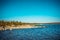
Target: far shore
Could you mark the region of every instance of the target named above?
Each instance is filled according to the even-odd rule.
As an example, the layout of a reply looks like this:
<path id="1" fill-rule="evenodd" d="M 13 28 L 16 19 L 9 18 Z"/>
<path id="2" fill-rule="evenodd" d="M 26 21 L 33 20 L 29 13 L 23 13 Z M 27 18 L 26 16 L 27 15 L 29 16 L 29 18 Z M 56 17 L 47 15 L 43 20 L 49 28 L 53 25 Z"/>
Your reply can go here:
<path id="1" fill-rule="evenodd" d="M 5 28 L 1 27 L 0 26 L 0 30 L 5 30 L 10 29 L 8 30 L 17 29 L 29 28 L 33 28 L 34 25 L 21 25 L 15 26 L 11 25 L 13 26 L 6 26 Z"/>
<path id="2" fill-rule="evenodd" d="M 13 26 L 6 26 L 3 28 L 4 27 L 0 27 L 0 30 L 10 30 L 17 29 L 21 29 L 32 28 L 38 28 L 37 26 L 33 25 L 20 25 L 16 26 L 12 25 Z M 42 28 L 42 27 L 45 28 L 47 26 L 39 26 L 39 28 Z"/>
<path id="3" fill-rule="evenodd" d="M 49 23 L 26 23 L 15 21 L 0 21 L 0 30 L 5 30 L 10 29 L 8 30 L 17 29 L 30 28 L 35 28 L 40 27 L 38 28 L 44 27 L 46 27 L 42 25 L 45 24 L 60 24 L 60 22 L 55 22 L 51 23 L 53 22 Z"/>

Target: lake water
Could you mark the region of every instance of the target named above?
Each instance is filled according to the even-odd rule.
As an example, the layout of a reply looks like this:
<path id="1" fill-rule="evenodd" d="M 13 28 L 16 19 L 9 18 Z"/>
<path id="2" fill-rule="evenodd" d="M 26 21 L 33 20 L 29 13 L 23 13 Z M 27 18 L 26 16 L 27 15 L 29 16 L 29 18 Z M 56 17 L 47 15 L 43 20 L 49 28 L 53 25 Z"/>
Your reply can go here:
<path id="1" fill-rule="evenodd" d="M 0 40 L 60 40 L 60 24 L 45 24 L 43 25 L 48 27 L 42 28 L 32 28 L 22 29 L 18 29 L 10 30 L 0 31 Z"/>

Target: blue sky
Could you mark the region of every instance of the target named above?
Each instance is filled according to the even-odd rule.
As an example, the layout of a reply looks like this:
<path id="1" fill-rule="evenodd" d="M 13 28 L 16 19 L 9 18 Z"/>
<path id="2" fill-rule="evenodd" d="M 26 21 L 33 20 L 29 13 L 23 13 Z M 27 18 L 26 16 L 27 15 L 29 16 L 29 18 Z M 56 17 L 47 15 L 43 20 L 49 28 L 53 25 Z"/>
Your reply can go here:
<path id="1" fill-rule="evenodd" d="M 0 15 L 1 13 L 0 18 L 0 20 L 5 20 L 12 21 L 12 20 L 16 21 L 29 22 L 60 22 L 60 1 L 58 0 L 2 0 L 0 1 L 1 5 L 0 6 L 1 10 Z"/>

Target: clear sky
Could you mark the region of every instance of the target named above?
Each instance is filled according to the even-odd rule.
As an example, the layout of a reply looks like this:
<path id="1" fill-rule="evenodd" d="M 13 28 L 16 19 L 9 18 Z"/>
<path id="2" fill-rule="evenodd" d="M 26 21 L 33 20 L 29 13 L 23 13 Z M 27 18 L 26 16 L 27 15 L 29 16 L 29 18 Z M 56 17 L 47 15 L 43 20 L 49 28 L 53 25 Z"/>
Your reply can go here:
<path id="1" fill-rule="evenodd" d="M 60 22 L 60 0 L 0 0 L 0 10 L 1 8 L 0 13 L 0 20 L 5 20 L 12 21 L 12 20 L 16 21 L 29 22 Z"/>

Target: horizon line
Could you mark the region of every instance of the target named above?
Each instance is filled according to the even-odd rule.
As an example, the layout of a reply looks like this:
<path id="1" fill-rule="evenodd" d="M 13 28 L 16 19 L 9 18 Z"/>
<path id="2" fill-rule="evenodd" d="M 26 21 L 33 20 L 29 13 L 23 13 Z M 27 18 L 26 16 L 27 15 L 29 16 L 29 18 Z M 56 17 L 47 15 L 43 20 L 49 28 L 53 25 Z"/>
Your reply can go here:
<path id="1" fill-rule="evenodd" d="M 26 22 L 20 21 L 8 20 L 0 20 L 1 21 L 10 22 L 14 22 L 12 21 L 17 22 L 28 23 L 59 23 L 60 25 L 60 22 Z"/>

